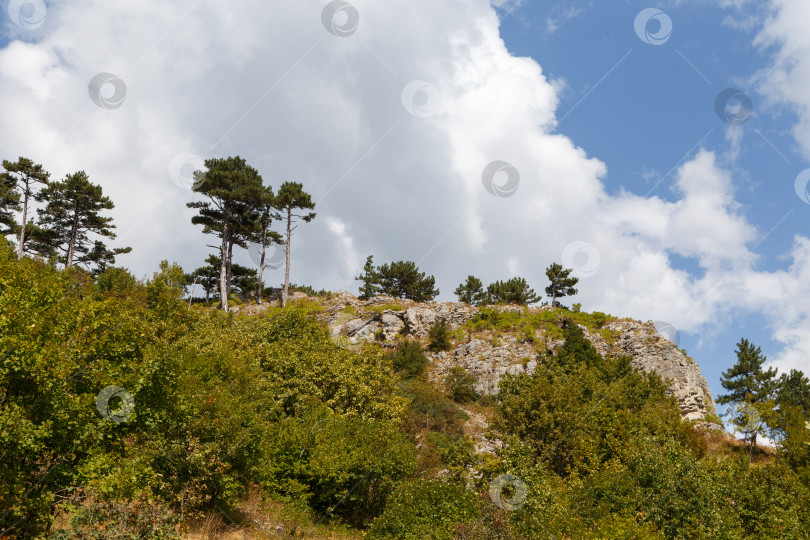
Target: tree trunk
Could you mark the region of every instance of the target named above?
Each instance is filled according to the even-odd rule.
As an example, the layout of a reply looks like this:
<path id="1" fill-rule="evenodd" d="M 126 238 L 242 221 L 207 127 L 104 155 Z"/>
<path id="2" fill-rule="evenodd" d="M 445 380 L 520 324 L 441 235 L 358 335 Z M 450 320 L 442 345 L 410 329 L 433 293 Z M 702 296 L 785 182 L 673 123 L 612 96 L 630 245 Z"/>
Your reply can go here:
<path id="1" fill-rule="evenodd" d="M 71 232 L 66 260 L 65 268 L 70 268 L 72 264 L 72 260 L 74 255 L 76 238 L 78 225 L 78 208 L 74 212 L 73 226 L 72 224 Z"/>
<path id="2" fill-rule="evenodd" d="M 257 299 L 257 304 L 262 304 L 263 275 L 263 271 L 265 266 L 266 244 L 267 240 L 267 229 L 265 228 L 262 232 L 262 250 L 260 259 L 260 263 L 258 271 Z"/>
<path id="3" fill-rule="evenodd" d="M 291 213 L 292 209 L 288 209 L 286 236 L 286 255 L 285 276 L 284 287 L 282 293 L 281 307 L 286 306 L 288 298 L 290 263 L 290 257 L 291 223 Z"/>
<path id="4" fill-rule="evenodd" d="M 232 255 L 233 241 L 230 241 L 228 247 L 228 254 L 226 270 L 227 272 L 227 288 L 229 295 L 232 288 Z"/>
<path id="5" fill-rule="evenodd" d="M 29 192 L 26 188 L 25 194 L 22 214 L 21 229 L 19 239 L 17 258 L 19 261 L 23 255 L 23 249 L 25 238 L 25 233 L 27 217 L 27 207 L 29 199 Z"/>
<path id="6" fill-rule="evenodd" d="M 223 228 L 222 243 L 220 249 L 221 258 L 220 265 L 220 275 L 219 282 L 222 310 L 227 313 L 228 311 L 228 295 L 227 266 L 227 260 L 229 237 L 228 223 L 226 218 Z"/>

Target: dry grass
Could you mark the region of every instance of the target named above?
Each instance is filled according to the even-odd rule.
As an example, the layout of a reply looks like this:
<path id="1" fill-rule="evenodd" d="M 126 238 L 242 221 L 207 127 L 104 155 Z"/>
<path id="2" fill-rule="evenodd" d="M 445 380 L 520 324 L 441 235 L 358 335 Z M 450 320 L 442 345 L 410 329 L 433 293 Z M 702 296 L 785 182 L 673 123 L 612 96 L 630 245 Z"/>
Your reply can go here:
<path id="1" fill-rule="evenodd" d="M 218 511 L 210 513 L 203 518 L 183 525 L 183 537 L 192 540 L 207 540 L 212 539 L 235 540 L 283 538 L 303 538 L 321 540 L 348 540 L 362 537 L 361 533 L 344 526 L 323 524 L 319 523 L 320 518 L 294 506 L 273 500 L 263 500 L 258 491 L 253 491 L 234 512 Z"/>
<path id="2" fill-rule="evenodd" d="M 707 431 L 702 433 L 705 443 L 706 455 L 715 457 L 718 459 L 726 459 L 734 457 L 738 457 L 743 454 L 750 457 L 752 465 L 757 466 L 767 465 L 776 459 L 776 450 L 770 447 L 757 445 L 753 447 L 749 444 L 741 440 L 737 439 L 732 435 L 724 432 Z"/>

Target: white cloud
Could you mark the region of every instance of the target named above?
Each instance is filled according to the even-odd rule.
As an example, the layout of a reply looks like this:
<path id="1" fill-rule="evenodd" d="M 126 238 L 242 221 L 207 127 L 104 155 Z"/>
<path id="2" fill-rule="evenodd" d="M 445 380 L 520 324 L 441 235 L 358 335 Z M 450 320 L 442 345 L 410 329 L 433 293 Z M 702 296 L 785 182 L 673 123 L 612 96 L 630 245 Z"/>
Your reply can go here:
<path id="1" fill-rule="evenodd" d="M 50 7 L 46 34 L 31 43 L 14 42 L 0 52 L 0 145 L 9 156 L 24 155 L 43 163 L 57 177 L 82 168 L 115 200 L 120 243 L 135 249 L 120 261 L 139 275 L 151 274 L 160 259 L 178 260 L 187 270 L 201 264 L 210 249 L 185 204 L 192 197 L 168 177 L 171 158 L 183 152 L 209 157 L 239 154 L 255 165 L 274 188 L 286 180 L 302 182 L 317 202 L 317 219 L 296 229 L 292 251 L 292 280 L 319 288 L 357 290 L 356 276 L 369 253 L 378 264 L 399 259 L 419 261 L 420 268 L 436 276 L 444 299 L 470 273 L 487 283 L 521 273 L 538 292 L 545 286 L 544 269 L 573 241 L 587 242 L 599 251 L 599 271 L 580 281 L 578 301 L 588 309 L 669 322 L 686 331 L 709 328 L 735 309 L 766 313 L 787 349 L 779 361 L 801 363 L 802 343 L 809 343 L 808 312 L 794 299 L 808 297 L 810 241 L 798 236 L 789 268 L 771 273 L 757 271 L 753 246 L 760 236 L 735 200 L 730 174 L 711 151 L 703 150 L 685 162 L 659 190 L 672 186 L 675 200 L 605 192 L 606 165 L 556 131 L 560 84 L 547 78 L 537 61 L 510 56 L 500 37 L 498 16 L 486 0 L 461 0 L 375 3 L 356 1 L 361 23 L 354 35 L 339 39 L 321 26 L 322 1 L 229 3 L 71 0 Z M 126 102 L 117 110 L 102 110 L 88 98 L 88 83 L 99 71 L 117 74 L 127 83 Z M 441 107 L 427 119 L 412 115 L 402 105 L 402 90 L 414 79 L 432 83 L 441 98 Z M 496 159 L 511 164 L 520 174 L 520 185 L 512 197 L 495 197 L 482 186 L 482 169 Z M 698 276 L 674 267 L 671 255 L 694 258 L 702 268 Z M 284 273 L 282 269 L 267 272 L 268 283 L 279 283 Z"/>

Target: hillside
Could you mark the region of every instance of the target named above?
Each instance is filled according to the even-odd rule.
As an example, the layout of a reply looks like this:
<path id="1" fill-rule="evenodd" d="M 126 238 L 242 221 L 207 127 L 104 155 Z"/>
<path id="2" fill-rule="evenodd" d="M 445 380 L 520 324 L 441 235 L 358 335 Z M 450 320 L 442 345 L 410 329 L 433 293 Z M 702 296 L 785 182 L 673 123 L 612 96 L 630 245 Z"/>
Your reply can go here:
<path id="1" fill-rule="evenodd" d="M 675 344 L 658 334 L 653 323 L 624 319 L 598 314 L 579 313 L 550 307 L 494 306 L 479 308 L 461 303 L 422 303 L 382 296 L 363 301 L 348 293 L 340 293 L 329 299 L 317 299 L 326 309 L 318 318 L 328 324 L 331 335 L 350 345 L 373 342 L 389 348 L 399 340 L 408 338 L 424 340 L 433 326 L 444 318 L 454 336 L 453 349 L 447 352 L 428 353 L 433 368 L 430 373 L 440 381 L 452 367 L 461 366 L 476 377 L 475 391 L 483 395 L 497 395 L 499 381 L 504 374 L 534 373 L 538 356 L 551 354 L 563 344 L 561 328 L 566 323 L 578 325 L 599 353 L 606 356 L 629 356 L 635 369 L 655 372 L 669 382 L 669 391 L 678 399 L 682 416 L 685 420 L 702 420 L 708 415 L 717 416 L 716 405 L 698 364 Z"/>
<path id="2" fill-rule="evenodd" d="M 379 296 L 364 302 L 348 293 L 294 294 L 288 306 L 235 302 L 230 314 L 185 299 L 168 263 L 145 282 L 116 267 L 94 276 L 77 269 L 61 270 L 42 260 L 15 257 L 9 246 L 0 245 L 0 468 L 0 531 L 9 538 L 468 538 L 802 538 L 810 525 L 810 492 L 807 487 L 810 440 L 803 424 L 785 424 L 783 446 L 770 452 L 744 445 L 715 430 L 714 404 L 696 363 L 644 323 L 597 313 L 503 305 L 478 308 L 463 303 L 420 303 Z"/>

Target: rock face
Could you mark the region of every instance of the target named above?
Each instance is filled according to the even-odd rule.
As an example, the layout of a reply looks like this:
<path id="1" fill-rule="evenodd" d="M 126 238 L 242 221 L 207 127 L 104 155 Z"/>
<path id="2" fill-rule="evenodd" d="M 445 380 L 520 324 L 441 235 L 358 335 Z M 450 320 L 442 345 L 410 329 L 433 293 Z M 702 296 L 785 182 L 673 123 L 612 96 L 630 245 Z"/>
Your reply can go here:
<path id="1" fill-rule="evenodd" d="M 420 340 L 426 336 L 432 326 L 443 318 L 454 331 L 478 314 L 478 308 L 463 303 L 418 303 L 386 297 L 375 297 L 368 301 L 361 301 L 349 293 L 341 293 L 328 301 L 321 317 L 329 326 L 332 336 L 350 344 L 374 341 L 392 348 L 401 335 Z M 653 323 L 622 319 L 611 321 L 604 326 L 614 337 L 609 344 L 599 333 L 590 334 L 585 327 L 581 327 L 594 347 L 603 355 L 629 356 L 635 369 L 658 372 L 668 382 L 669 391 L 679 401 L 682 419 L 700 420 L 709 414 L 716 414 L 716 407 L 707 383 L 696 362 L 678 349 L 676 345 L 657 333 Z M 491 336 L 486 333 L 471 334 L 451 351 L 428 354 L 433 364 L 429 376 L 440 381 L 451 367 L 461 366 L 476 377 L 475 389 L 479 394 L 492 395 L 497 394 L 499 382 L 505 374 L 534 373 L 538 359 L 538 347 L 553 351 L 564 343 L 538 331 L 534 337 L 534 344 L 520 341 L 517 336 L 509 333 L 499 336 Z M 494 308 L 504 311 L 525 311 L 515 305 Z M 531 312 L 550 308 L 530 308 Z"/>
<path id="2" fill-rule="evenodd" d="M 600 353 L 609 354 L 626 355 L 632 358 L 631 365 L 638 370 L 658 373 L 662 378 L 669 381 L 669 391 L 679 400 L 682 418 L 692 420 L 702 419 L 708 414 L 716 415 L 716 406 L 707 382 L 701 373 L 698 364 L 690 357 L 681 352 L 675 344 L 658 334 L 652 321 L 646 323 L 630 320 L 622 320 L 609 323 L 605 327 L 619 334 L 613 347 L 607 346 L 601 336 L 591 336 L 591 342 Z"/>

